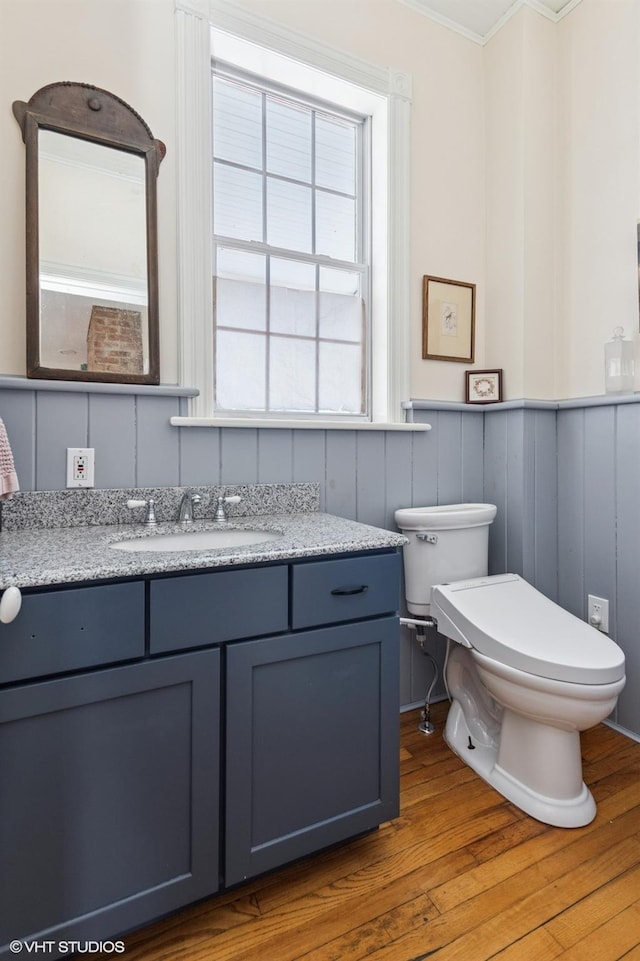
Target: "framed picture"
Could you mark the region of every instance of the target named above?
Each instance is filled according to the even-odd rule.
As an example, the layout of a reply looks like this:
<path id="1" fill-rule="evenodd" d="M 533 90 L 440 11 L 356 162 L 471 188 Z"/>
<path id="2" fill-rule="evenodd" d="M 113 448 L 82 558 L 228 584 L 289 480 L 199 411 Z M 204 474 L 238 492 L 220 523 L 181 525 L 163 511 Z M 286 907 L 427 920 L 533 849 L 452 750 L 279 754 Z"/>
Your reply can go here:
<path id="1" fill-rule="evenodd" d="M 465 380 L 466 386 L 465 397 L 466 403 L 475 404 L 481 404 L 496 403 L 502 401 L 502 369 L 496 370 L 469 370 L 465 372 Z"/>
<path id="2" fill-rule="evenodd" d="M 473 363 L 474 359 L 475 303 L 476 285 L 442 278 L 424 275 L 423 280 L 423 334 L 422 357 L 426 359 Z"/>

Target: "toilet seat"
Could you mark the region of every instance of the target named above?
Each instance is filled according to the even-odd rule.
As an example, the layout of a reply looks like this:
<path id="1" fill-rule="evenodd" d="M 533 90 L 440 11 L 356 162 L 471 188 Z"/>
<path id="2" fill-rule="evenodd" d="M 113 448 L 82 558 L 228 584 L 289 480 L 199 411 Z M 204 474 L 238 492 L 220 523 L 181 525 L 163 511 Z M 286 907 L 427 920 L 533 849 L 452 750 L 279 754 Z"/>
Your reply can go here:
<path id="1" fill-rule="evenodd" d="M 610 638 L 558 606 L 517 575 L 507 574 L 480 578 L 432 587 L 431 612 L 438 623 L 438 630 L 455 641 L 501 663 L 530 674 L 546 678 L 582 684 L 608 684 L 624 678 L 625 664 L 623 651 Z"/>

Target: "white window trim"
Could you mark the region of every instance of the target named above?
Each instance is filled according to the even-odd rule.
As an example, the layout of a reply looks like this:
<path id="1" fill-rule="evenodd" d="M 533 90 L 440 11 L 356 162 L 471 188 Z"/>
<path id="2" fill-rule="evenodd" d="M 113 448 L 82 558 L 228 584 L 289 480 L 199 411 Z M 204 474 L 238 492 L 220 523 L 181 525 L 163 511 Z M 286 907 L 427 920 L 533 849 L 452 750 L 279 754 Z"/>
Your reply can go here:
<path id="1" fill-rule="evenodd" d="M 230 0 L 175 0 L 176 33 L 178 181 L 178 261 L 179 361 L 180 384 L 198 388 L 200 394 L 190 402 L 190 416 L 178 418 L 182 426 L 226 425 L 243 426 L 239 421 L 212 417 L 214 402 L 211 266 L 211 131 L 202 120 L 211 117 L 210 25 L 270 48 L 387 97 L 389 131 L 388 144 L 387 349 L 387 398 L 384 410 L 374 410 L 374 422 L 366 425 L 370 428 L 404 424 L 402 404 L 409 397 L 410 320 L 409 205 L 411 77 L 396 69 L 379 67 L 303 35 L 245 9 Z M 253 419 L 250 426 L 284 426 L 283 422 Z M 342 428 L 357 429 L 361 425 L 357 421 L 344 423 Z M 335 422 L 315 422 L 315 426 L 336 427 Z M 312 426 L 307 420 L 298 426 Z M 286 426 L 299 423 L 291 419 Z"/>

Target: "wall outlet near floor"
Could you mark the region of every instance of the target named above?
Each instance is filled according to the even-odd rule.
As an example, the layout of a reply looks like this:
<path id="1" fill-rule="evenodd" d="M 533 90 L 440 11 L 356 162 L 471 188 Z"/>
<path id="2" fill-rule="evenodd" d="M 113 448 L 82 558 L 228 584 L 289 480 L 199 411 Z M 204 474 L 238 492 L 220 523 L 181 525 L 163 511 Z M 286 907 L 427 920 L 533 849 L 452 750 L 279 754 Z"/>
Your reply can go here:
<path id="1" fill-rule="evenodd" d="M 609 600 L 592 595 L 588 595 L 588 622 L 602 632 L 608 633 L 609 629 Z"/>
<path id="2" fill-rule="evenodd" d="M 90 488 L 94 487 L 94 456 L 95 452 L 93 448 L 67 448 L 67 471 L 66 484 L 67 488 Z"/>

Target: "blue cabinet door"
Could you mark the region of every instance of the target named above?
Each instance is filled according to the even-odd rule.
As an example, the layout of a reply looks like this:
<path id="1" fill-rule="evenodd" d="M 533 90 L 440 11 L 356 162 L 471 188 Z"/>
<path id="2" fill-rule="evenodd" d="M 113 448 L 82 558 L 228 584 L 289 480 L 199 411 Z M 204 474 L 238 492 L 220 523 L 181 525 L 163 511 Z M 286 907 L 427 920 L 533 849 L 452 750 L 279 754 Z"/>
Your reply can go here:
<path id="1" fill-rule="evenodd" d="M 0 954 L 7 952 L 10 940 L 105 940 L 216 891 L 219 881 L 218 852 L 218 753 L 220 710 L 220 651 L 212 650 L 38 683 L 0 691 Z"/>
<path id="2" fill-rule="evenodd" d="M 231 645 L 227 648 L 226 883 L 230 885 L 367 830 L 398 814 L 399 744 L 398 620 L 395 616 Z"/>

